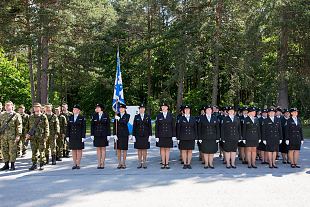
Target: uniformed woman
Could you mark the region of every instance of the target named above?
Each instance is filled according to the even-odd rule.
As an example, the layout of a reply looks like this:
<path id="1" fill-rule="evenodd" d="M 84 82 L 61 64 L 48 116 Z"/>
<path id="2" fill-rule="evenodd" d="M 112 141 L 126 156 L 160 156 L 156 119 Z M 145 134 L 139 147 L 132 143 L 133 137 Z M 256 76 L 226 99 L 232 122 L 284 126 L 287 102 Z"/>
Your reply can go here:
<path id="1" fill-rule="evenodd" d="M 143 167 L 145 170 L 147 167 L 146 161 L 147 159 L 147 149 L 150 149 L 150 144 L 152 133 L 151 117 L 149 115 L 145 114 L 145 107 L 142 103 L 139 107 L 139 114 L 135 115 L 133 125 L 133 132 L 132 132 L 134 144 L 134 148 L 138 150 L 138 160 L 139 162 L 137 168 L 139 169 Z"/>
<path id="2" fill-rule="evenodd" d="M 261 139 L 257 148 L 257 150 L 258 150 L 261 161 L 262 161 L 261 164 L 268 164 L 268 156 L 266 150 L 266 145 L 264 144 L 262 139 Z M 268 117 L 268 109 L 262 109 L 261 117 L 258 119 L 260 124 L 260 129 L 261 135 L 262 137 L 262 124 L 264 120 Z"/>
<path id="3" fill-rule="evenodd" d="M 238 144 L 239 159 L 242 161 L 242 164 L 247 164 L 246 155 L 246 147 L 244 142 L 240 141 Z M 240 115 L 239 117 L 240 121 L 241 127 L 242 129 L 244 121 L 248 116 L 248 107 L 245 106 L 240 109 Z"/>
<path id="4" fill-rule="evenodd" d="M 119 104 L 120 108 L 119 111 L 121 112 L 115 116 L 115 118 L 113 130 L 115 136 L 114 137 L 116 146 L 118 161 L 119 163 L 117 168 L 120 169 L 125 169 L 126 167 L 126 163 L 125 165 L 127 155 L 128 145 L 129 135 L 128 124 L 130 117 L 130 115 L 126 113 L 126 108 L 127 108 L 125 104 Z"/>
<path id="5" fill-rule="evenodd" d="M 221 136 L 223 143 L 223 147 L 225 155 L 226 164 L 226 168 L 236 168 L 235 162 L 236 152 L 238 147 L 238 143 L 241 138 L 241 127 L 239 117 L 235 116 L 235 112 L 234 108 L 232 106 L 228 107 L 227 106 L 228 116 L 223 117 L 221 128 Z"/>
<path id="6" fill-rule="evenodd" d="M 285 137 L 285 130 L 286 124 L 288 120 L 290 117 L 290 111 L 287 109 L 283 109 L 283 116 L 281 116 L 281 124 L 283 137 L 282 142 L 279 147 L 279 151 L 281 152 L 282 158 L 282 162 L 283 164 L 287 164 L 289 163 L 288 158 L 288 145 L 286 144 Z"/>
<path id="7" fill-rule="evenodd" d="M 293 108 L 289 111 L 291 112 L 291 117 L 287 122 L 285 129 L 285 137 L 286 143 L 289 147 L 289 151 L 288 153 L 292 168 L 301 168 L 298 164 L 299 155 L 300 151 L 301 145 L 304 142 L 303 133 L 301 120 L 298 117 L 298 112 L 297 108 Z"/>
<path id="8" fill-rule="evenodd" d="M 213 161 L 214 155 L 218 150 L 218 144 L 220 137 L 220 127 L 218 118 L 216 116 L 212 115 L 212 106 L 206 106 L 205 109 L 205 115 L 201 115 L 199 120 L 198 127 L 198 132 L 199 142 L 201 142 L 201 150 L 203 154 L 204 158 L 204 167 L 205 169 L 209 168 L 214 169 Z"/>
<path id="9" fill-rule="evenodd" d="M 279 118 L 275 117 L 275 109 L 276 108 L 272 107 L 268 109 L 268 118 L 264 119 L 263 123 L 262 124 L 262 138 L 263 142 L 266 146 L 266 150 L 268 157 L 269 164 L 269 168 L 278 168 L 276 165 L 276 160 L 277 154 L 279 150 L 279 145 L 282 141 L 282 134 L 281 121 Z"/>
<path id="10" fill-rule="evenodd" d="M 97 169 L 104 169 L 104 165 L 106 156 L 106 148 L 109 144 L 109 138 L 111 135 L 110 120 L 108 114 L 104 112 L 105 107 L 101 104 L 97 104 L 95 109 L 96 113 L 96 114 L 93 115 L 91 122 L 91 138 L 93 139 L 93 143 L 94 147 L 96 147 L 97 151 L 97 155 L 98 163 Z"/>
<path id="11" fill-rule="evenodd" d="M 176 138 L 175 120 L 173 116 L 169 111 L 168 113 L 168 104 L 164 103 L 161 106 L 161 112 L 157 115 L 155 124 L 155 128 L 156 146 L 161 148 L 160 149 L 160 153 L 162 161 L 162 164 L 161 169 L 170 169 L 169 163 L 170 149 L 171 148 L 173 148 L 173 142 Z"/>
<path id="12" fill-rule="evenodd" d="M 256 108 L 252 107 L 248 108 L 248 115 L 244 120 L 242 127 L 242 137 L 244 141 L 246 149 L 246 159 L 248 164 L 248 168 L 257 168 L 256 164 L 257 148 L 258 144 L 261 139 L 260 124 L 258 118 L 254 116 L 256 116 Z"/>
<path id="13" fill-rule="evenodd" d="M 195 141 L 199 140 L 198 139 L 197 126 L 196 117 L 192 116 L 191 115 L 191 109 L 189 105 L 185 105 L 183 110 L 184 112 L 184 116 L 180 117 L 178 121 L 177 128 L 177 132 L 178 136 L 177 138 L 179 143 L 180 149 L 181 151 L 182 149 L 182 159 L 184 163 L 183 168 L 184 169 L 192 169 L 191 165 L 192 155 L 192 150 L 194 150 L 195 146 Z"/>
<path id="14" fill-rule="evenodd" d="M 66 136 L 68 140 L 70 149 L 72 150 L 72 154 L 74 165 L 71 169 L 80 169 L 80 164 L 82 156 L 82 151 L 84 148 L 84 144 L 86 132 L 86 122 L 85 117 L 80 114 L 81 109 L 79 105 L 74 105 L 73 110 L 73 115 L 70 116 L 69 119 L 67 127 L 67 132 Z"/>

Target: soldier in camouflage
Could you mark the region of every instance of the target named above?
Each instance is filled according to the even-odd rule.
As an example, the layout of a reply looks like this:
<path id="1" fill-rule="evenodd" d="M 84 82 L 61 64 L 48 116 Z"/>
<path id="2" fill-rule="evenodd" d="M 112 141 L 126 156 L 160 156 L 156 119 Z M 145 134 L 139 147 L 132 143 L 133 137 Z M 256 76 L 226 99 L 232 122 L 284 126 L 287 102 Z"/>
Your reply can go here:
<path id="1" fill-rule="evenodd" d="M 52 105 L 50 104 L 46 104 L 44 108 L 45 108 L 45 115 L 47 116 L 49 125 L 49 136 L 47 141 L 46 144 L 45 154 L 46 158 L 46 164 L 49 164 L 49 151 L 51 151 L 52 163 L 52 165 L 56 165 L 56 141 L 60 135 L 60 130 L 59 121 L 57 115 L 52 112 Z"/>
<path id="2" fill-rule="evenodd" d="M 9 101 L 5 103 L 5 112 L 1 113 L 0 118 L 0 132 L 1 146 L 3 154 L 3 159 L 5 163 L 5 165 L 0 169 L 1 171 L 8 170 L 9 168 L 9 162 L 11 162 L 11 166 L 10 170 L 15 170 L 15 163 L 17 155 L 17 143 L 19 142 L 21 134 L 22 134 L 22 120 L 20 115 L 13 110 L 13 102 Z"/>
<path id="3" fill-rule="evenodd" d="M 66 104 L 62 104 L 62 113 L 60 113 L 66 117 L 67 124 L 68 122 L 70 116 L 74 114 L 73 113 L 69 111 L 68 110 L 68 105 Z M 63 157 L 69 158 L 69 154 L 70 150 L 69 148 L 69 144 L 65 139 L 64 137 L 64 142 Z"/>
<path id="4" fill-rule="evenodd" d="M 61 114 L 60 115 L 61 109 L 62 108 L 58 107 L 56 108 L 55 109 L 55 113 L 57 116 L 59 120 L 60 130 L 60 135 L 56 141 L 56 161 L 62 161 L 62 159 L 60 159 L 64 156 L 62 155 L 64 147 L 64 141 L 66 133 L 67 124 L 67 120 L 65 116 Z"/>
<path id="5" fill-rule="evenodd" d="M 29 123 L 26 136 L 26 140 L 30 139 L 31 143 L 32 155 L 32 165 L 29 169 L 29 170 L 33 170 L 37 169 L 37 162 L 39 158 L 39 162 L 40 166 L 39 170 L 44 170 L 43 166 L 45 161 L 45 154 L 46 142 L 49 136 L 49 128 L 48 119 L 45 114 L 41 113 L 41 105 L 40 103 L 36 103 L 33 105 L 33 109 L 34 113 L 30 115 L 29 119 Z M 38 159 L 37 155 L 39 151 L 39 157 Z"/>
<path id="6" fill-rule="evenodd" d="M 20 105 L 18 109 L 18 113 L 21 115 L 23 128 L 22 129 L 22 134 L 20 138 L 20 140 L 17 147 L 18 147 L 18 151 L 17 152 L 19 157 L 20 154 L 22 158 L 23 157 L 26 155 L 27 145 L 28 147 L 28 142 L 25 141 L 25 137 L 27 132 L 26 130 L 28 126 L 29 122 L 29 116 L 26 112 L 25 114 L 25 107 L 24 105 Z"/>

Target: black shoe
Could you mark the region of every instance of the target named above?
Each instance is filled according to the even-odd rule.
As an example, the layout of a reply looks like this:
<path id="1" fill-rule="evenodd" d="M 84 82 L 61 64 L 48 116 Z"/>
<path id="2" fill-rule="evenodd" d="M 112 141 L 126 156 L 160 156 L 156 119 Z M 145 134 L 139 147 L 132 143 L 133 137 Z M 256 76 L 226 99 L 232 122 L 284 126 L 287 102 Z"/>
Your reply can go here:
<path id="1" fill-rule="evenodd" d="M 293 164 L 291 164 L 291 168 L 295 168 L 297 167 Z"/>
<path id="2" fill-rule="evenodd" d="M 204 162 L 200 163 L 203 165 L 206 163 Z"/>
<path id="3" fill-rule="evenodd" d="M 204 169 L 208 169 L 208 166 L 204 166 Z"/>
<path id="4" fill-rule="evenodd" d="M 250 166 L 249 164 L 248 168 L 252 168 L 251 164 Z"/>
<path id="5" fill-rule="evenodd" d="M 187 165 L 188 170 L 189 169 L 192 169 L 191 165 Z"/>
<path id="6" fill-rule="evenodd" d="M 168 164 L 164 167 L 167 169 L 170 169 L 170 166 Z"/>
<path id="7" fill-rule="evenodd" d="M 76 170 L 77 168 L 79 171 L 80 167 L 81 166 L 76 166 Z"/>
<path id="8" fill-rule="evenodd" d="M 9 169 L 9 162 L 5 162 L 5 164 L 0 170 L 0 171 L 4 171 Z"/>
<path id="9" fill-rule="evenodd" d="M 142 162 L 141 164 L 137 166 L 137 169 L 141 169 L 142 167 Z"/>
<path id="10" fill-rule="evenodd" d="M 43 162 L 41 163 L 40 164 L 39 170 L 41 171 L 44 170 L 44 166 L 43 168 L 44 164 Z"/>
<path id="11" fill-rule="evenodd" d="M 143 169 L 147 169 L 147 165 L 145 164 L 143 164 Z"/>
<path id="12" fill-rule="evenodd" d="M 11 162 L 11 166 L 10 170 L 13 171 L 15 170 L 15 162 Z"/>
<path id="13" fill-rule="evenodd" d="M 102 168 L 98 166 L 97 169 L 101 169 Z"/>
<path id="14" fill-rule="evenodd" d="M 187 169 L 187 165 L 183 165 L 183 169 Z"/>
<path id="15" fill-rule="evenodd" d="M 52 155 L 52 165 L 56 165 L 56 155 Z"/>
<path id="16" fill-rule="evenodd" d="M 215 169 L 214 166 L 209 165 L 209 166 L 211 169 Z"/>
<path id="17" fill-rule="evenodd" d="M 253 166 L 251 167 L 256 169 L 258 167 L 254 165 L 251 165 Z"/>
<path id="18" fill-rule="evenodd" d="M 234 166 L 230 166 L 234 169 L 238 168 L 235 166 Z"/>
<path id="19" fill-rule="evenodd" d="M 242 161 L 242 164 L 248 164 L 248 162 L 246 161 Z"/>
<path id="20" fill-rule="evenodd" d="M 274 165 L 273 164 L 273 168 L 278 168 L 278 166 Z"/>
<path id="21" fill-rule="evenodd" d="M 295 165 L 296 168 L 302 168 L 298 165 Z"/>
<path id="22" fill-rule="evenodd" d="M 122 167 L 122 165 L 120 163 L 117 167 L 117 169 L 121 169 Z"/>
<path id="23" fill-rule="evenodd" d="M 165 165 L 163 163 L 161 166 L 161 169 L 165 169 Z"/>
<path id="24" fill-rule="evenodd" d="M 184 162 L 182 160 L 181 163 L 182 164 L 184 165 Z"/>
<path id="25" fill-rule="evenodd" d="M 269 166 L 269 168 L 273 168 L 273 166 Z"/>
<path id="26" fill-rule="evenodd" d="M 77 166 L 75 164 L 72 168 L 72 170 L 77 169 Z"/>
<path id="27" fill-rule="evenodd" d="M 287 161 L 282 161 L 283 164 L 287 164 Z"/>
<path id="28" fill-rule="evenodd" d="M 38 169 L 37 168 L 37 164 L 33 164 L 29 169 L 31 171 Z"/>
<path id="29" fill-rule="evenodd" d="M 232 167 L 230 166 L 226 166 L 227 169 L 230 169 Z"/>

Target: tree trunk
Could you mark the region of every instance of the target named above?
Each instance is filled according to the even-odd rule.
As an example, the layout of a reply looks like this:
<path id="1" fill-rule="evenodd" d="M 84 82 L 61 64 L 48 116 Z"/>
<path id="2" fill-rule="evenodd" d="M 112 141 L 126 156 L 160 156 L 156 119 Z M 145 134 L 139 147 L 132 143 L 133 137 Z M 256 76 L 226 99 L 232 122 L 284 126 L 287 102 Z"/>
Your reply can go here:
<path id="1" fill-rule="evenodd" d="M 215 15 L 216 19 L 216 23 L 215 46 L 215 63 L 213 69 L 213 78 L 212 97 L 212 105 L 217 105 L 218 103 L 218 96 L 219 78 L 219 54 L 219 50 L 220 38 L 221 28 L 222 14 L 223 4 L 223 0 L 219 0 L 216 6 L 216 11 Z"/>
<path id="2" fill-rule="evenodd" d="M 152 73 L 151 56 L 151 50 L 149 47 L 147 50 L 147 59 L 148 63 L 147 70 L 147 92 L 148 102 L 151 100 L 152 92 Z M 148 25 L 147 29 L 148 31 L 148 35 L 147 39 L 148 45 L 150 45 L 151 39 L 152 22 L 150 1 L 148 1 L 148 5 L 147 20 Z M 151 114 L 151 108 L 149 103 L 148 103 L 147 112 L 149 114 Z"/>
<path id="3" fill-rule="evenodd" d="M 46 104 L 48 101 L 48 71 L 49 61 L 48 44 L 48 38 L 47 36 L 43 36 L 42 39 L 42 65 L 41 82 L 41 102 L 42 104 Z"/>
<path id="4" fill-rule="evenodd" d="M 28 47 L 28 58 L 29 74 L 30 78 L 31 92 L 32 106 L 34 103 L 36 98 L 35 95 L 34 77 L 33 70 L 32 53 L 32 47 L 30 44 Z"/>
<path id="5" fill-rule="evenodd" d="M 37 102 L 41 103 L 41 68 L 42 64 L 41 59 L 41 36 L 39 36 L 37 40 L 37 77 L 36 75 L 37 79 L 37 98 L 36 96 Z"/>
<path id="6" fill-rule="evenodd" d="M 287 19 L 286 7 L 283 7 L 281 19 L 281 29 L 280 38 L 279 59 L 279 63 L 278 67 L 279 75 L 278 96 L 278 106 L 282 107 L 283 108 L 287 108 L 288 106 L 288 81 L 286 75 L 287 71 L 287 67 L 288 39 L 288 35 L 289 31 L 288 30 L 287 23 L 288 17 Z"/>

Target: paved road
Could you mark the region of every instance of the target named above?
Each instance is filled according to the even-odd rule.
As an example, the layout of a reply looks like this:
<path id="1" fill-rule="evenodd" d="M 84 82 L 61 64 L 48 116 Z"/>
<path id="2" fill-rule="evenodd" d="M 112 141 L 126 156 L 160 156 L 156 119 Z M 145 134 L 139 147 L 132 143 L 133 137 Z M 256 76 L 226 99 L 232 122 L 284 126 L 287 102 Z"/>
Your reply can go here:
<path id="1" fill-rule="evenodd" d="M 70 158 L 66 159 L 55 166 L 48 165 L 44 171 L 29 172 L 30 163 L 30 153 L 24 158 L 18 160 L 17 165 L 18 169 L 14 172 L 0 172 L 0 207 L 12 206 L 16 207 L 39 206 L 123 206 L 146 206 L 150 207 L 173 206 L 181 207 L 186 206 L 215 206 L 220 207 L 225 205 L 230 206 L 286 206 L 310 206 L 310 140 L 304 143 L 301 155 L 301 169 L 293 169 L 279 161 L 279 169 L 270 169 L 266 166 L 259 164 L 259 169 L 250 169 L 238 162 L 237 169 L 227 169 L 216 155 L 215 169 L 204 169 L 198 160 L 196 150 L 191 171 L 190 169 L 183 170 L 177 159 L 178 155 L 177 147 L 172 150 L 171 170 L 161 170 L 159 164 L 160 160 L 158 151 L 153 142 L 149 154 L 149 159 L 148 169 L 136 169 L 137 164 L 136 153 L 131 142 L 128 155 L 127 170 L 117 170 L 116 156 L 112 146 L 108 147 L 106 166 L 105 170 L 97 170 L 96 153 L 90 142 L 86 143 L 82 164 L 82 170 L 71 171 L 72 162 Z"/>

